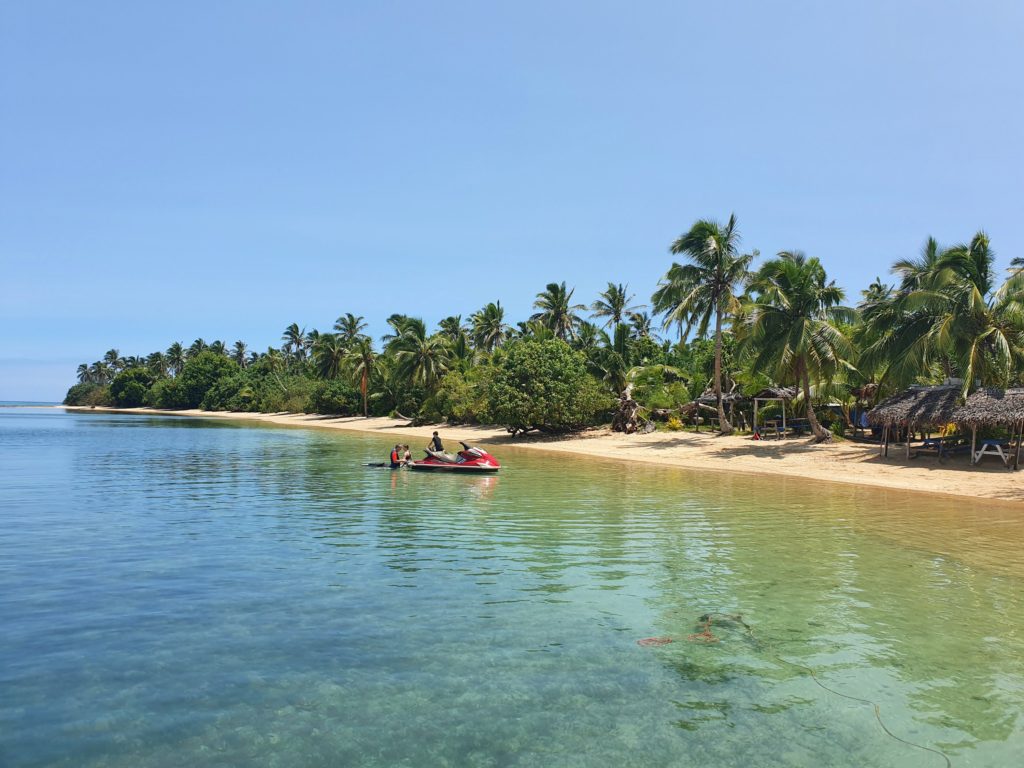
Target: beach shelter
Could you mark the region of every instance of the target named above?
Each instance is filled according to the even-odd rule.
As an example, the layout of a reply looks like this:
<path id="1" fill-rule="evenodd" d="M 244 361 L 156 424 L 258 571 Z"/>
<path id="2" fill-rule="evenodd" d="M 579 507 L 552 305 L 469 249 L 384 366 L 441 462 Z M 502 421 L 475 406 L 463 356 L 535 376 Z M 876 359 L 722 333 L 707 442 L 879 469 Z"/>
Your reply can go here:
<path id="1" fill-rule="evenodd" d="M 1009 431 L 1016 444 L 1013 454 L 1013 469 L 1019 468 L 1022 440 L 1024 440 L 1024 388 L 1000 389 L 989 388 L 978 390 L 969 396 L 964 405 L 957 409 L 953 416 L 953 420 L 962 427 L 970 427 L 972 433 L 971 448 L 971 462 L 975 465 L 979 459 L 976 450 L 978 428 L 1004 427 Z"/>
<path id="2" fill-rule="evenodd" d="M 880 447 L 880 455 L 888 456 L 890 438 L 901 428 L 906 434 L 906 458 L 910 459 L 910 437 L 917 429 L 928 428 L 939 428 L 951 422 L 960 400 L 960 388 L 956 386 L 942 385 L 940 386 L 914 386 L 881 402 L 867 414 L 870 425 L 883 427 L 883 435 Z"/>
<path id="3" fill-rule="evenodd" d="M 785 434 L 786 426 L 786 404 L 795 398 L 796 394 L 796 387 L 767 387 L 753 396 L 753 433 L 758 434 L 758 412 L 760 403 L 776 401 L 782 403 L 782 430 Z"/>

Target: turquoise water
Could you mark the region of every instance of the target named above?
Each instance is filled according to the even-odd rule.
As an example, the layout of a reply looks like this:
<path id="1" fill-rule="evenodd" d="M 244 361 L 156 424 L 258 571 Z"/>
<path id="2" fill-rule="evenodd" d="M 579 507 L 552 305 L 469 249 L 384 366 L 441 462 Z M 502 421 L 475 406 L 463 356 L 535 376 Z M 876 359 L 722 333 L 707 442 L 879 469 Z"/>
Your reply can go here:
<path id="1" fill-rule="evenodd" d="M 496 478 L 438 477 L 363 468 L 390 448 L 379 439 L 299 429 L 252 428 L 224 422 L 0 408 L 0 766 L 928 766 L 943 767 L 945 758 L 887 737 L 869 706 L 820 688 L 803 664 L 829 689 L 878 703 L 885 726 L 898 737 L 942 751 L 957 766 L 1014 766 L 1024 751 L 1024 515 L 1020 508 L 895 493 L 584 460 L 495 447 L 506 466 Z M 708 611 L 740 613 L 748 626 L 715 619 L 712 644 L 687 640 Z M 636 641 L 654 635 L 674 638 L 668 645 L 641 648 Z"/>

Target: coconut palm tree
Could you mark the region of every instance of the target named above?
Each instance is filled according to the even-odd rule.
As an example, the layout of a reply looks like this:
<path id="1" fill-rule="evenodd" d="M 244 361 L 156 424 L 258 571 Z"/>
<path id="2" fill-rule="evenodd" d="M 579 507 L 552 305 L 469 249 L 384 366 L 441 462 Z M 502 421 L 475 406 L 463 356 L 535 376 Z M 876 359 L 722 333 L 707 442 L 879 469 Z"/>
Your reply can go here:
<path id="1" fill-rule="evenodd" d="M 296 360 L 304 360 L 306 355 L 306 332 L 304 328 L 301 330 L 297 323 L 291 323 L 285 330 L 282 336 L 283 346 L 281 350 Z"/>
<path id="2" fill-rule="evenodd" d="M 551 330 L 556 338 L 566 340 L 575 336 L 575 330 L 581 319 L 577 312 L 587 309 L 583 304 L 572 304 L 573 289 L 567 289 L 564 281 L 560 283 L 551 283 L 547 285 L 545 290 L 538 294 L 533 306 L 540 311 L 531 316 L 530 320 L 539 322 Z"/>
<path id="3" fill-rule="evenodd" d="M 90 377 L 92 382 L 99 384 L 108 384 L 112 378 L 111 370 L 104 361 L 95 361 L 90 367 Z"/>
<path id="4" fill-rule="evenodd" d="M 166 350 L 167 364 L 169 369 L 176 375 L 181 371 L 184 366 L 186 358 L 186 354 L 182 344 L 179 342 L 175 342 Z"/>
<path id="5" fill-rule="evenodd" d="M 854 320 L 854 311 L 840 305 L 844 298 L 844 291 L 829 279 L 818 259 L 808 257 L 800 251 L 785 251 L 762 265 L 750 281 L 750 289 L 756 296 L 746 316 L 745 340 L 752 356 L 754 370 L 771 371 L 777 381 L 794 381 L 801 387 L 808 420 L 816 442 L 831 440 L 831 433 L 824 430 L 815 416 L 811 395 L 811 378 L 828 378 L 853 351 L 838 325 Z"/>
<path id="6" fill-rule="evenodd" d="M 879 298 L 862 309 L 870 335 L 870 342 L 862 358 L 873 363 L 887 362 L 885 382 L 900 383 L 943 376 L 962 378 L 964 395 L 978 382 L 983 385 L 1006 385 L 1024 355 L 1024 274 L 1015 269 L 1001 285 L 997 279 L 989 237 L 983 232 L 979 232 L 969 241 L 945 249 L 929 238 L 919 259 L 896 261 L 892 270 L 902 278 L 899 289 L 893 294 Z"/>
<path id="7" fill-rule="evenodd" d="M 166 356 L 161 351 L 155 351 L 146 358 L 146 366 L 153 374 L 159 378 L 166 377 L 168 369 L 168 364 Z"/>
<path id="8" fill-rule="evenodd" d="M 713 220 L 699 220 L 670 246 L 670 253 L 685 256 L 689 263 L 674 263 L 660 282 L 652 300 L 655 312 L 665 313 L 665 328 L 676 323 L 683 339 L 696 324 L 698 337 L 706 337 L 710 323 L 714 318 L 715 356 L 713 382 L 721 434 L 730 434 L 734 429 L 727 419 L 722 399 L 722 323 L 737 312 L 741 304 L 735 293 L 746 280 L 749 267 L 756 253 L 743 255 L 738 250 L 740 238 L 734 213 L 724 226 Z"/>
<path id="9" fill-rule="evenodd" d="M 347 345 L 352 345 L 358 340 L 364 337 L 363 331 L 368 327 L 362 316 L 356 316 L 351 313 L 347 313 L 337 318 L 334 325 L 334 330 L 338 332 L 343 342 Z"/>
<path id="10" fill-rule="evenodd" d="M 460 336 L 464 336 L 469 332 L 469 328 L 463 325 L 461 314 L 444 318 L 438 323 L 439 332 L 452 342 L 456 342 Z"/>
<path id="11" fill-rule="evenodd" d="M 201 338 L 197 338 L 189 347 L 186 353 L 186 359 L 191 359 L 209 348 L 209 345 Z"/>
<path id="12" fill-rule="evenodd" d="M 105 354 L 102 361 L 115 373 L 122 369 L 124 366 L 124 361 L 117 349 L 110 349 Z"/>
<path id="13" fill-rule="evenodd" d="M 616 284 L 608 282 L 606 290 L 598 295 L 598 299 L 590 305 L 590 310 L 595 318 L 608 318 L 602 327 L 614 326 L 624 322 L 624 319 L 637 310 L 641 309 L 643 305 L 630 305 L 635 296 L 628 293 L 628 285 Z"/>
<path id="14" fill-rule="evenodd" d="M 511 329 L 504 321 L 504 311 L 499 301 L 489 303 L 471 317 L 473 343 L 477 348 L 490 354 L 496 348 L 502 345 L 509 335 Z"/>
<path id="15" fill-rule="evenodd" d="M 363 402 L 364 418 L 368 417 L 368 394 L 369 382 L 376 368 L 377 357 L 373 349 L 372 340 L 368 337 L 361 335 L 356 335 L 347 360 L 352 374 L 358 382 Z"/>
<path id="16" fill-rule="evenodd" d="M 209 351 L 219 355 L 227 356 L 227 350 L 225 342 L 222 340 L 216 340 L 209 345 Z"/>
<path id="17" fill-rule="evenodd" d="M 418 318 L 406 318 L 401 334 L 390 343 L 389 351 L 393 353 L 396 362 L 398 374 L 414 385 L 423 385 L 428 391 L 434 388 L 449 367 L 451 357 L 448 340 L 441 334 L 427 336 L 425 324 Z"/>
<path id="18" fill-rule="evenodd" d="M 318 336 L 312 348 L 312 354 L 317 373 L 323 378 L 329 380 L 337 378 L 341 371 L 347 351 L 346 345 L 340 335 L 325 333 Z"/>
<path id="19" fill-rule="evenodd" d="M 652 319 L 647 312 L 632 312 L 628 314 L 631 337 L 635 339 L 645 338 L 658 339 L 652 331 Z"/>
<path id="20" fill-rule="evenodd" d="M 247 367 L 248 361 L 248 351 L 247 346 L 244 341 L 237 340 L 232 347 L 231 358 L 242 368 Z"/>

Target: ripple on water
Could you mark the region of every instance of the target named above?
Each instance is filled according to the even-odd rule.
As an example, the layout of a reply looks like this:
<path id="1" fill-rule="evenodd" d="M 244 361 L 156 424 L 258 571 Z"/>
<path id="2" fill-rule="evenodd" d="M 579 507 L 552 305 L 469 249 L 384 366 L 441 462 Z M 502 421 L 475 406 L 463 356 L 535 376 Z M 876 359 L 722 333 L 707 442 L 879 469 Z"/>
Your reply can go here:
<path id="1" fill-rule="evenodd" d="M 1024 517 L 1011 508 L 788 480 L 692 474 L 663 468 L 561 458 L 558 464 L 509 448 L 500 477 L 440 478 L 364 469 L 382 447 L 371 438 L 187 420 L 49 413 L 10 419 L 0 412 L 0 624 L 0 763 L 6 766 L 321 765 L 737 765 L 931 766 L 942 759 L 885 737 L 868 707 L 825 691 L 799 665 L 810 667 L 825 686 L 879 703 L 887 727 L 904 738 L 943 749 L 963 764 L 1011 765 L 1024 747 L 1024 613 L 1022 604 Z M 742 614 L 743 623 L 713 617 L 709 627 L 698 620 L 707 613 Z M 638 639 L 668 637 L 672 643 L 640 648 Z M 715 642 L 688 642 L 707 629 Z"/>

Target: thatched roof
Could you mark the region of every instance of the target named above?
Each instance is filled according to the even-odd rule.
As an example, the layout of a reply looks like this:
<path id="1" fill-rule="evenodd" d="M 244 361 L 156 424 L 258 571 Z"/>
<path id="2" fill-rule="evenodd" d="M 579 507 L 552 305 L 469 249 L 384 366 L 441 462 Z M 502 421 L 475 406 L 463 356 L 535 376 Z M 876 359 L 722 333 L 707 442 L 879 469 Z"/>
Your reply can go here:
<path id="1" fill-rule="evenodd" d="M 717 399 L 713 391 L 710 389 L 704 392 L 701 396 L 697 398 L 695 402 L 704 405 L 717 405 Z M 722 402 L 727 405 L 732 403 L 741 401 L 745 399 L 740 392 L 722 392 Z"/>
<path id="2" fill-rule="evenodd" d="M 771 386 L 763 389 L 757 393 L 750 396 L 750 399 L 759 398 L 759 399 L 780 398 L 784 400 L 791 400 L 796 397 L 797 391 L 795 387 L 785 387 Z"/>
<path id="3" fill-rule="evenodd" d="M 970 427 L 1011 426 L 1024 421 L 1024 387 L 1004 390 L 996 389 L 981 389 L 969 396 L 965 404 L 956 410 L 952 419 L 962 425 Z"/>
<path id="4" fill-rule="evenodd" d="M 903 424 L 923 426 L 937 426 L 946 424 L 953 420 L 953 415 L 959 403 L 960 391 L 959 387 L 938 386 L 936 387 L 913 387 L 880 403 L 867 414 L 869 423 L 876 426 Z"/>

